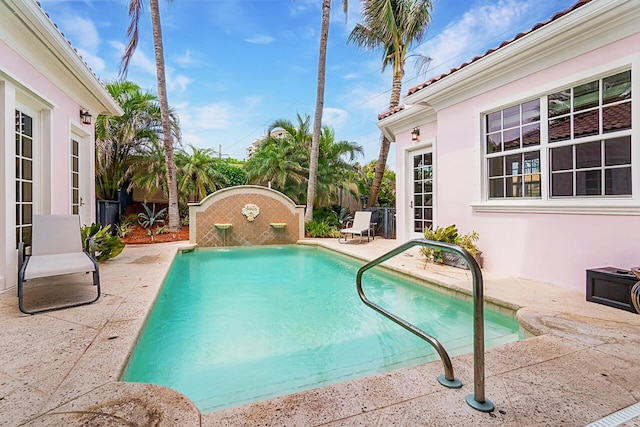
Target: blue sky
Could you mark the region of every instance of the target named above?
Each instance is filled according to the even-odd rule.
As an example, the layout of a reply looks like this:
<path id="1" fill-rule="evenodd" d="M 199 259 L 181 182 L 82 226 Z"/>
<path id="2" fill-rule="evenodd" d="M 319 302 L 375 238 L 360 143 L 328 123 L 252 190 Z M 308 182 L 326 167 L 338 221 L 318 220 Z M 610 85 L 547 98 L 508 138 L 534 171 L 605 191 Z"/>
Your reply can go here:
<path id="1" fill-rule="evenodd" d="M 276 119 L 296 120 L 296 113 L 313 116 L 315 106 L 319 34 L 321 19 L 321 0 L 175 0 L 171 3 L 160 0 L 167 74 L 169 103 L 180 115 L 184 143 L 217 150 L 221 144 L 223 154 L 240 159 L 245 158 L 247 148 Z M 422 43 L 410 52 L 427 55 L 433 59 L 426 74 L 418 75 L 412 63 L 408 62 L 402 91 L 403 97 L 409 88 L 463 63 L 572 5 L 576 0 L 434 0 L 431 28 Z M 381 53 L 367 52 L 346 43 L 348 35 L 355 24 L 361 21 L 359 1 L 351 0 L 347 22 L 342 11 L 342 0 L 333 0 L 327 63 L 327 75 L 323 122 L 335 128 L 337 139 L 353 141 L 363 146 L 365 153 L 360 162 L 376 159 L 379 151 L 379 133 L 376 126 L 377 114 L 388 110 L 391 84 L 390 69 L 381 74 Z M 43 0 L 42 6 L 99 78 L 103 81 L 116 80 L 125 43 L 128 23 L 128 2 L 123 0 Z M 149 7 L 142 16 L 139 46 L 129 68 L 128 78 L 146 89 L 157 92 Z M 389 163 L 393 162 L 393 143 Z"/>

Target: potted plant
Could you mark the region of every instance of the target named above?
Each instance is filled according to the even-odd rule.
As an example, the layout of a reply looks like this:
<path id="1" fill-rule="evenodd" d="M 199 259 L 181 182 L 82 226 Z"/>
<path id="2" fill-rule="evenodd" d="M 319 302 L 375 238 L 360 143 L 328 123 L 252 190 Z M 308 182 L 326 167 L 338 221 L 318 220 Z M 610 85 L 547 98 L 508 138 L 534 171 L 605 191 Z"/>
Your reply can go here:
<path id="1" fill-rule="evenodd" d="M 438 227 L 435 229 L 428 228 L 424 230 L 424 235 L 425 239 L 435 241 L 453 244 L 457 245 L 467 250 L 476 260 L 481 267 L 481 251 L 478 250 L 476 243 L 479 239 L 479 234 L 475 231 L 461 235 L 455 225 L 450 225 L 446 227 Z M 461 268 L 468 268 L 465 261 L 455 254 L 440 250 L 423 247 L 420 252 L 429 260 L 436 262 Z"/>

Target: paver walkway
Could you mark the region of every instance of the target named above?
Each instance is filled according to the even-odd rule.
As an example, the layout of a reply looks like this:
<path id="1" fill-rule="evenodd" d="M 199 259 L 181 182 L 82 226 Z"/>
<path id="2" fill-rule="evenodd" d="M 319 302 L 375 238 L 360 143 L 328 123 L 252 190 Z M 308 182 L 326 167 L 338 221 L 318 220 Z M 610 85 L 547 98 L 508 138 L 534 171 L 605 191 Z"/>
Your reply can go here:
<path id="1" fill-rule="evenodd" d="M 103 297 L 93 305 L 33 316 L 20 314 L 14 288 L 0 295 L 0 426 L 105 426 L 310 426 L 319 425 L 342 426 L 468 426 L 473 425 L 544 426 L 581 426 L 640 401 L 640 316 L 585 301 L 584 293 L 483 271 L 486 300 L 518 311 L 518 318 L 526 329 L 539 336 L 486 351 L 486 395 L 497 407 L 491 414 L 474 411 L 463 401 L 466 395 L 473 392 L 473 355 L 464 355 L 452 358 L 456 374 L 465 384 L 461 390 L 448 390 L 437 384 L 436 377 L 443 372 L 440 361 L 203 415 L 187 398 L 172 390 L 158 386 L 117 382 L 118 377 L 173 258 L 181 243 L 128 246 L 118 258 L 101 264 Z M 387 267 L 437 283 L 452 292 L 469 295 L 471 286 L 467 271 L 426 264 L 415 249 L 386 262 Z M 336 240 L 316 239 L 305 243 L 322 245 L 369 261 L 398 245 L 395 241 L 379 239 L 366 244 L 338 244 Z M 639 418 L 624 425 L 640 427 Z M 47 284 L 46 292 L 55 288 Z M 81 290 L 72 287 L 74 295 Z"/>

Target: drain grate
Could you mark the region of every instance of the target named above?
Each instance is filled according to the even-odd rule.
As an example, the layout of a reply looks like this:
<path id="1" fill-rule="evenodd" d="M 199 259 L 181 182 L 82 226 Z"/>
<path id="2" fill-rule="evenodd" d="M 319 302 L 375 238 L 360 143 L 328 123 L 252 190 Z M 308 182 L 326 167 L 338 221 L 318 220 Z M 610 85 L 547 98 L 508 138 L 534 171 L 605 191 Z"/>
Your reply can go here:
<path id="1" fill-rule="evenodd" d="M 611 427 L 620 426 L 621 424 L 634 418 L 640 416 L 640 403 L 637 403 L 630 406 L 592 423 L 584 427 Z"/>

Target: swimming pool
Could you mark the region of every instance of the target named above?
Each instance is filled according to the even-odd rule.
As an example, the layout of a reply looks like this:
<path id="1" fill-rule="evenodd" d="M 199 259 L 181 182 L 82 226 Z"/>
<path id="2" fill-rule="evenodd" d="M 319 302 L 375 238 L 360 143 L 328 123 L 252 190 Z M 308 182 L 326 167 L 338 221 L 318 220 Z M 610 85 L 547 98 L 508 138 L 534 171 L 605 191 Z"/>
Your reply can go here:
<path id="1" fill-rule="evenodd" d="M 201 250 L 177 255 L 122 376 L 122 380 L 160 384 L 174 389 L 186 395 L 204 412 L 229 407 L 439 359 L 432 347 L 364 305 L 359 299 L 355 285 L 356 270 L 363 264 L 320 248 L 299 246 Z M 470 303 L 450 297 L 377 269 L 366 272 L 363 283 L 370 299 L 420 327 L 440 340 L 451 356 L 472 351 L 472 308 Z M 518 323 L 512 318 L 486 309 L 485 314 L 485 341 L 487 347 L 518 340 Z"/>

